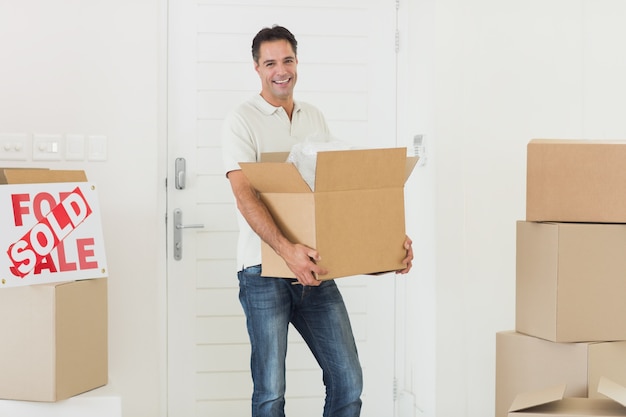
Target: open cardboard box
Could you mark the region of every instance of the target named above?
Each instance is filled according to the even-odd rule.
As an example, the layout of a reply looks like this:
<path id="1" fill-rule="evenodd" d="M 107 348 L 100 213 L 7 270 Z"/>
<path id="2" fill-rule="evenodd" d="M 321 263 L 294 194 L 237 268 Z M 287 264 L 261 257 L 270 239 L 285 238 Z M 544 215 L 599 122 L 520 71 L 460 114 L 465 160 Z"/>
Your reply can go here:
<path id="1" fill-rule="evenodd" d="M 506 417 L 511 403 L 519 393 L 533 391 L 543 387 L 563 383 L 567 386 L 565 397 L 576 397 L 603 398 L 597 391 L 600 378 L 604 376 L 620 384 L 626 384 L 626 341 L 565 343 L 557 343 L 512 331 L 504 331 L 496 333 L 496 386 L 495 417 Z"/>
<path id="2" fill-rule="evenodd" d="M 564 398 L 565 384 L 558 385 L 542 390 L 520 394 L 516 397 L 509 410 L 508 417 L 535 417 L 550 416 L 571 417 L 588 416 L 605 417 L 626 416 L 626 388 L 604 377 L 599 382 L 598 391 L 608 398 L 576 398 L 572 397 Z"/>
<path id="3" fill-rule="evenodd" d="M 322 258 L 319 264 L 330 272 L 316 278 L 323 280 L 362 274 L 373 274 L 404 269 L 402 262 L 406 255 L 403 245 L 405 237 L 404 184 L 417 162 L 417 157 L 407 157 L 406 148 L 377 149 L 318 152 L 316 165 L 315 190 L 311 190 L 294 165 L 285 161 L 288 153 L 270 155 L 273 162 L 241 163 L 241 168 L 268 208 L 274 219 L 287 238 L 318 250 Z M 294 276 L 284 262 L 267 244 L 262 243 L 263 276 L 293 278 Z"/>

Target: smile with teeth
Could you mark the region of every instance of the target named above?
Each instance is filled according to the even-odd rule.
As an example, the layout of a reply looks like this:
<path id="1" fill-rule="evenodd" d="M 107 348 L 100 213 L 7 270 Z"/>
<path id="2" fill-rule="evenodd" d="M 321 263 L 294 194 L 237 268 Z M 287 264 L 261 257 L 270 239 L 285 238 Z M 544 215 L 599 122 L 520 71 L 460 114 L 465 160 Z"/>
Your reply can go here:
<path id="1" fill-rule="evenodd" d="M 288 78 L 284 80 L 275 80 L 274 83 L 279 84 L 284 84 L 290 81 L 291 79 L 292 78 Z"/>

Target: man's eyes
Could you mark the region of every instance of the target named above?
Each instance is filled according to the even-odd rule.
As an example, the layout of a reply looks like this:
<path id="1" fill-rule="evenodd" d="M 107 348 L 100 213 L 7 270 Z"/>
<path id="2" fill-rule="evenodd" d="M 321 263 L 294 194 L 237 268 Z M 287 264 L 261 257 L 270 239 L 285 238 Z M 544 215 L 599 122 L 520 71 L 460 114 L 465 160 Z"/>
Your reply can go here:
<path id="1" fill-rule="evenodd" d="M 269 68 L 277 64 L 274 62 L 268 62 L 264 65 Z M 296 61 L 293 59 L 289 59 L 284 61 L 285 64 L 292 64 Z"/>

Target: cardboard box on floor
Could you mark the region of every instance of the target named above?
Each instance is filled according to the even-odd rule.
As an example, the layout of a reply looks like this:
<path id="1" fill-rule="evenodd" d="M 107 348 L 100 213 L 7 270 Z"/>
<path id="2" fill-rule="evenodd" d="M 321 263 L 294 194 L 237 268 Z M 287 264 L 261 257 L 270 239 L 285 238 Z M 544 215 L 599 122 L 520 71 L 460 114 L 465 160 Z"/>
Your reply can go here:
<path id="1" fill-rule="evenodd" d="M 601 376 L 605 376 L 621 384 L 626 385 L 626 341 L 602 342 L 557 343 L 511 331 L 504 331 L 496 333 L 496 386 L 495 417 L 506 417 L 510 406 L 517 395 L 522 393 L 541 389 L 547 386 L 564 383 L 568 386 L 564 394 L 569 397 L 579 397 L 602 398 L 598 391 L 598 383 Z"/>
<path id="2" fill-rule="evenodd" d="M 588 416 L 605 417 L 626 416 L 626 388 L 606 378 L 602 378 L 599 385 L 599 391 L 606 397 L 601 399 L 579 398 L 564 398 L 565 385 L 563 384 L 546 388 L 538 391 L 520 394 L 515 400 L 508 414 L 509 417 L 535 417 L 550 416 L 571 417 Z"/>
<path id="3" fill-rule="evenodd" d="M 558 140 L 536 139 L 529 142 L 527 148 L 527 176 L 526 221 L 626 223 L 626 145 L 626 141 Z"/>
<path id="4" fill-rule="evenodd" d="M 315 191 L 311 190 L 293 164 L 284 162 L 241 163 L 241 169 L 261 196 L 281 230 L 291 241 L 301 243 L 318 250 L 323 259 L 318 263 L 330 272 L 317 278 L 324 280 L 354 275 L 379 273 L 403 269 L 402 261 L 406 254 L 403 244 L 405 239 L 404 184 L 417 162 L 417 157 L 407 157 L 406 148 L 377 149 L 318 152 L 316 166 Z M 268 245 L 262 243 L 263 276 L 275 277 L 294 277 L 283 261 Z M 285 161 L 288 154 L 279 155 L 280 160 Z M 272 154 L 272 160 L 276 161 L 276 154 Z"/>
<path id="5" fill-rule="evenodd" d="M 626 224 L 574 223 L 544 223 L 519 221 L 517 225 L 516 298 L 516 331 L 558 342 L 626 340 L 626 304 L 623 299 L 626 292 Z"/>
<path id="6" fill-rule="evenodd" d="M 107 384 L 108 380 L 107 323 L 107 279 L 96 279 L 24 286 L 0 290 L 0 332 L 3 341 L 0 345 L 0 399 L 52 402 L 67 398 Z"/>
<path id="7" fill-rule="evenodd" d="M 94 279 L 76 280 L 5 288 L 0 288 L 0 332 L 3 341 L 0 345 L 0 399 L 52 402 L 61 400 L 107 384 L 108 380 L 107 303 L 107 279 L 103 277 L 102 269 L 94 273 Z M 0 168 L 0 184 L 28 184 L 29 189 L 40 184 L 43 191 L 46 187 L 45 183 L 87 182 L 84 171 L 36 169 Z"/>

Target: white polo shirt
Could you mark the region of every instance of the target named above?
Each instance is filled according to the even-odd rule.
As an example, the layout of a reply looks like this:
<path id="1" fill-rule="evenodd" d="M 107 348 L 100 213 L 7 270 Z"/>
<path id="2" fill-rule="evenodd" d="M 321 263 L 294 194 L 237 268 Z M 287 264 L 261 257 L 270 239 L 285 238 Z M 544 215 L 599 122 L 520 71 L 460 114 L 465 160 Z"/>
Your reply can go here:
<path id="1" fill-rule="evenodd" d="M 222 143 L 223 161 L 226 174 L 231 171 L 240 169 L 239 162 L 259 162 L 261 153 L 272 152 L 289 152 L 294 144 L 306 140 L 316 141 L 329 140 L 330 134 L 324 115 L 315 106 L 302 102 L 295 102 L 291 122 L 283 107 L 275 107 L 267 102 L 260 95 L 256 95 L 243 103 L 226 117 L 222 131 Z M 261 244 L 260 239 L 238 210 L 239 235 L 237 253 L 237 261 L 239 269 L 261 264 Z"/>

